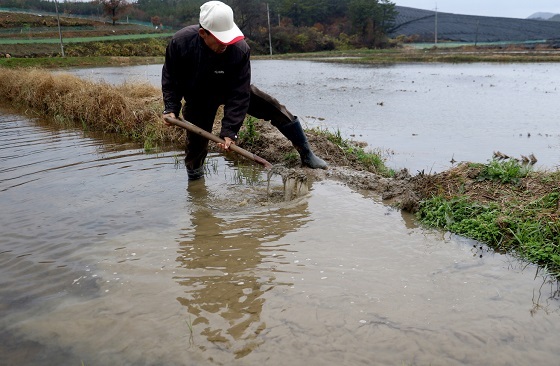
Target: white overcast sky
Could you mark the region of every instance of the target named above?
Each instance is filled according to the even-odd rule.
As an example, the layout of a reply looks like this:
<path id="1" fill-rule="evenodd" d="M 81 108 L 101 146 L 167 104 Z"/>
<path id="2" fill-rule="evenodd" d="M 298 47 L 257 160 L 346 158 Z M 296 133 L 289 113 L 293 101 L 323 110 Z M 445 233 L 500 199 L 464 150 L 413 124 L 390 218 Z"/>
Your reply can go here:
<path id="1" fill-rule="evenodd" d="M 437 7 L 438 11 L 450 13 L 470 15 L 493 16 L 516 18 L 526 18 L 537 12 L 547 12 L 560 14 L 560 0 L 392 0 L 398 6 L 403 6 L 429 10 L 433 10 Z"/>

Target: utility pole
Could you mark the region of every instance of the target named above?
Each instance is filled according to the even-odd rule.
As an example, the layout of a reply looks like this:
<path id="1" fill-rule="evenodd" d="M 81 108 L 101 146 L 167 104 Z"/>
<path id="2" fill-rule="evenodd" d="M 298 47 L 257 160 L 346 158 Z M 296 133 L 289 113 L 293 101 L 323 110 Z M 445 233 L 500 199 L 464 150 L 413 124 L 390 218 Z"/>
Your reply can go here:
<path id="1" fill-rule="evenodd" d="M 57 0 L 54 0 L 57 17 L 58 28 L 60 45 L 61 49 L 61 54 L 64 59 L 65 56 L 63 43 L 61 30 L 59 13 L 58 8 Z"/>
<path id="2" fill-rule="evenodd" d="M 478 19 L 477 24 L 476 30 L 475 43 L 475 47 L 477 47 L 478 40 L 479 26 L 480 21 Z"/>
<path id="3" fill-rule="evenodd" d="M 436 2 L 435 13 L 435 45 L 437 45 L 438 41 L 438 21 L 437 4 Z"/>
<path id="4" fill-rule="evenodd" d="M 270 56 L 272 56 L 272 51 L 271 34 L 270 16 L 269 8 L 269 4 L 267 2 L 267 14 L 268 24 L 268 28 L 269 44 Z"/>

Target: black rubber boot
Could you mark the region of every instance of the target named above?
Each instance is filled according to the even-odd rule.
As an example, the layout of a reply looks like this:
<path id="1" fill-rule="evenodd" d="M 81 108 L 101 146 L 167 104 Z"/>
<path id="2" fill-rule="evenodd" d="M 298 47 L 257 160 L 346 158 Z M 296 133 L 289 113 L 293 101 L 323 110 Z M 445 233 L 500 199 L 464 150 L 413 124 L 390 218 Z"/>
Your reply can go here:
<path id="1" fill-rule="evenodd" d="M 293 122 L 285 125 L 277 126 L 278 130 L 287 138 L 290 140 L 300 155 L 302 165 L 315 169 L 327 169 L 328 165 L 325 161 L 318 157 L 313 153 L 297 116 L 294 116 Z"/>
<path id="2" fill-rule="evenodd" d="M 204 162 L 207 155 L 207 150 L 205 149 L 198 153 L 195 158 L 192 158 L 192 155 L 188 150 L 185 159 L 185 164 L 187 171 L 189 181 L 197 180 L 204 177 L 205 173 L 204 166 Z"/>
<path id="3" fill-rule="evenodd" d="M 191 169 L 187 168 L 188 180 L 190 181 L 197 180 L 203 177 L 204 177 L 204 166 L 202 166 L 200 167 L 195 169 Z"/>
<path id="4" fill-rule="evenodd" d="M 205 174 L 204 165 L 205 160 L 208 153 L 208 140 L 197 134 L 188 132 L 187 135 L 187 139 L 185 151 L 186 152 L 185 159 L 185 164 L 187 171 L 189 181 L 196 180 L 203 178 Z"/>

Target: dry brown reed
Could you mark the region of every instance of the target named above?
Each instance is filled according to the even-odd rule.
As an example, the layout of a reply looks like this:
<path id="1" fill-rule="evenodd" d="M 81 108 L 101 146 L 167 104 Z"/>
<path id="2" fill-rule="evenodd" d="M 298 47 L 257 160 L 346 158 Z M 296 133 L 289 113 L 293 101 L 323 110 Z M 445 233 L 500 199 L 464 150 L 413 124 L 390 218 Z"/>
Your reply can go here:
<path id="1" fill-rule="evenodd" d="M 0 98 L 11 105 L 21 108 L 37 116 L 51 118 L 92 130 L 123 135 L 152 147 L 159 144 L 184 144 L 184 131 L 162 125 L 161 112 L 163 105 L 161 91 L 150 84 L 131 84 L 113 85 L 103 82 L 88 81 L 67 73 L 54 73 L 41 69 L 10 69 L 0 68 Z"/>

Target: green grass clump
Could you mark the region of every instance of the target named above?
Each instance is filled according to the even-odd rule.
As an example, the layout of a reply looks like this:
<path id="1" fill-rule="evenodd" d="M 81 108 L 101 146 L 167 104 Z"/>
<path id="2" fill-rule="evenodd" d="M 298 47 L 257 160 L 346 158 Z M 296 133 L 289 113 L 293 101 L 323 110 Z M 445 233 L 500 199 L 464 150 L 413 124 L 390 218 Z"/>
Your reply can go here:
<path id="1" fill-rule="evenodd" d="M 518 184 L 521 178 L 525 178 L 531 170 L 531 166 L 527 165 L 521 165 L 518 161 L 511 159 L 504 161 L 499 161 L 494 159 L 488 163 L 490 164 L 485 165 L 479 177 L 479 180 L 491 180 L 498 181 L 505 184 L 509 183 L 514 184 Z"/>
<path id="2" fill-rule="evenodd" d="M 340 130 L 338 130 L 334 133 L 326 130 L 316 129 L 311 130 L 318 134 L 326 136 L 328 140 L 338 146 L 349 156 L 353 157 L 362 164 L 364 168 L 386 177 L 391 177 L 395 175 L 394 171 L 385 165 L 385 159 L 378 153 L 372 151 L 368 152 L 351 141 L 342 137 Z"/>
<path id="3" fill-rule="evenodd" d="M 441 228 L 460 235 L 477 240 L 499 251 L 506 251 L 517 254 L 521 258 L 545 267 L 556 276 L 560 275 L 560 222 L 547 215 L 536 215 L 534 211 L 541 212 L 547 209 L 551 198 L 557 206 L 558 199 L 558 193 L 555 193 L 545 199 L 535 203 L 534 210 L 519 210 L 515 207 L 509 207 L 505 212 L 496 205 L 483 205 L 464 196 L 455 197 L 447 200 L 439 195 L 421 203 L 417 216 L 423 224 L 433 227 Z"/>
<path id="4" fill-rule="evenodd" d="M 249 145 L 254 145 L 259 138 L 259 134 L 257 130 L 256 125 L 258 119 L 251 116 L 247 116 L 244 122 L 245 128 L 240 130 L 238 136 L 240 139 Z"/>
<path id="5" fill-rule="evenodd" d="M 460 196 L 450 199 L 446 199 L 441 196 L 437 196 L 422 202 L 418 214 L 421 221 L 426 225 L 433 227 L 441 228 L 461 235 L 487 243 L 500 243 L 504 235 L 500 229 L 498 223 L 500 215 L 500 209 L 495 205 L 484 205 L 470 200 L 465 196 Z"/>
<path id="6" fill-rule="evenodd" d="M 558 218 L 560 186 L 540 196 L 536 195 L 533 200 L 525 201 L 509 198 L 488 203 L 483 203 L 478 199 L 459 192 L 452 196 L 436 195 L 421 202 L 417 216 L 422 223 L 428 226 L 442 229 L 477 240 L 499 251 L 510 252 L 523 259 L 542 266 L 555 276 L 560 277 L 560 222 Z M 502 192 L 517 186 L 520 184 L 520 180 L 530 174 L 530 168 L 523 166 L 515 161 L 492 161 L 481 168 L 476 182 L 492 181 L 491 184 L 499 184 Z"/>

